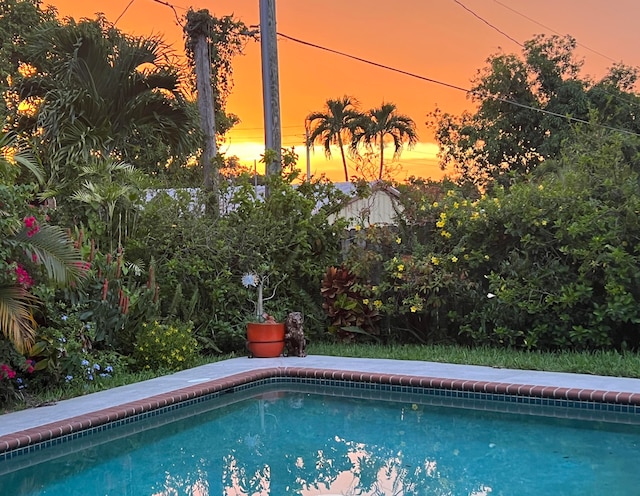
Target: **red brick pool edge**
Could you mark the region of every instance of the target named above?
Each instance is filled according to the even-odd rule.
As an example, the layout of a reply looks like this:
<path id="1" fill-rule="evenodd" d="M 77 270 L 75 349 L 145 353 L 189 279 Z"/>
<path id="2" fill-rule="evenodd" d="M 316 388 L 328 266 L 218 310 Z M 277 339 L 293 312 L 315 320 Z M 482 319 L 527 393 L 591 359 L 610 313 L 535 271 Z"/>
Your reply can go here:
<path id="1" fill-rule="evenodd" d="M 0 436 L 0 453 L 6 452 L 109 423 L 146 412 L 259 380 L 277 377 L 305 378 L 321 380 L 336 380 L 461 391 L 479 393 L 502 394 L 559 400 L 582 401 L 623 405 L 640 406 L 640 393 L 635 393 L 547 386 L 517 384 L 392 374 L 321 369 L 301 367 L 275 367 L 238 373 L 222 378 L 204 381 L 195 385 L 156 395 L 140 400 L 130 402 L 9 434 Z"/>

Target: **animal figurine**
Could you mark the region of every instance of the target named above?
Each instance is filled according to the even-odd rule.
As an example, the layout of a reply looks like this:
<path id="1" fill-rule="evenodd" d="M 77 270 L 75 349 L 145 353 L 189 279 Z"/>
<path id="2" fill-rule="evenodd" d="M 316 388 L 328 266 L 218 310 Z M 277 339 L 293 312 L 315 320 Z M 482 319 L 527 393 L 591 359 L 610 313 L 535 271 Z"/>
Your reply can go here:
<path id="1" fill-rule="evenodd" d="M 306 341 L 303 328 L 303 317 L 301 312 L 290 312 L 285 321 L 285 340 L 286 354 L 290 356 L 306 357 Z"/>

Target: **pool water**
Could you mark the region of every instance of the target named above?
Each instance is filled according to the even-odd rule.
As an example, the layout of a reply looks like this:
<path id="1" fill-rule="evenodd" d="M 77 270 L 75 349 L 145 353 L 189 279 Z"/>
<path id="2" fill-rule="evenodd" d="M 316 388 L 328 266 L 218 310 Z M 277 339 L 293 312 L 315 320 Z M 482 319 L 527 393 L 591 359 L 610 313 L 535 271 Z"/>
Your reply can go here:
<path id="1" fill-rule="evenodd" d="M 225 405 L 217 406 L 216 400 L 112 429 L 0 463 L 0 495 L 120 496 L 183 495 L 204 496 L 269 495 L 273 496 L 334 494 L 371 496 L 432 495 L 470 496 L 495 495 L 636 495 L 640 484 L 638 464 L 640 449 L 640 425 L 537 416 L 439 405 L 425 397 L 370 399 L 295 390 L 264 390 L 225 395 Z"/>

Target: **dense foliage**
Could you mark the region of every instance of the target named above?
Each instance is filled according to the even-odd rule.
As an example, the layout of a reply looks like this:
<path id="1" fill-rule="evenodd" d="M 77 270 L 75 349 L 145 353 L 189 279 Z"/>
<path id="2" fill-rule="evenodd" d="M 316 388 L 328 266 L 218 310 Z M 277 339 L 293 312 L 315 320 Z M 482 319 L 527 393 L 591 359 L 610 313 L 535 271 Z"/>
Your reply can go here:
<path id="1" fill-rule="evenodd" d="M 8 123 L 23 139 L 6 132 L 0 140 L 0 402 L 53 387 L 85 391 L 132 371 L 174 371 L 220 353 L 245 353 L 245 324 L 256 315 L 256 288 L 242 284 L 249 274 L 264 282 L 264 311 L 282 321 L 291 310 L 303 312 L 308 341 L 337 340 L 353 343 L 453 343 L 538 350 L 637 350 L 640 346 L 640 253 L 640 140 L 633 110 L 635 71 L 618 65 L 598 84 L 580 79 L 571 38 L 537 38 L 526 44 L 524 58 L 503 54 L 490 58 L 473 91 L 479 110 L 459 117 L 438 115 L 438 135 L 446 165 L 452 164 L 459 176 L 438 182 L 414 179 L 395 185 L 399 204 L 394 225 L 369 225 L 367 212 L 346 222 L 337 215 L 347 198 L 323 178 L 300 179 L 294 151 L 284 151 L 282 174 L 258 179 L 233 168 L 228 160 L 213 206 L 210 195 L 194 188 L 158 187 L 158 178 L 195 177 L 184 161 L 200 153 L 192 105 L 179 87 L 179 71 L 165 55 L 162 40 L 129 37 L 103 19 L 59 22 L 50 12 L 33 11 L 39 2 L 4 3 L 10 14 L 0 19 L 0 70 L 14 78 L 5 96 Z M 384 176 L 384 141 L 392 142 L 396 153 L 416 140 L 414 123 L 388 103 L 363 115 L 349 98 L 328 101 L 327 112 L 310 114 L 311 141 L 369 150 L 377 179 Z M 225 45 L 212 69 L 222 90 L 216 105 L 222 107 L 231 81 L 222 74 L 253 33 L 229 17 L 214 22 L 212 42 Z M 5 36 L 19 29 L 14 18 L 23 8 L 31 21 L 12 52 Z M 362 179 L 353 188 L 366 196 L 370 186 Z M 275 152 L 267 149 L 262 160 L 270 161 Z M 234 124 L 230 115 L 218 132 Z"/>
<path id="2" fill-rule="evenodd" d="M 540 35 L 524 44 L 522 58 L 515 54 L 499 53 L 489 57 L 487 67 L 478 72 L 471 90 L 471 96 L 478 106 L 476 112 L 468 111 L 457 117 L 437 110 L 433 116 L 443 166 L 454 170 L 464 180 L 485 188 L 495 182 L 506 186 L 533 171 L 544 159 L 558 158 L 576 123 L 590 123 L 595 127 L 618 128 L 629 134 L 640 131 L 636 117 L 639 100 L 633 90 L 638 73 L 636 68 L 616 63 L 600 81 L 593 81 L 580 75 L 582 63 L 574 54 L 577 43 L 572 37 L 546 36 Z"/>

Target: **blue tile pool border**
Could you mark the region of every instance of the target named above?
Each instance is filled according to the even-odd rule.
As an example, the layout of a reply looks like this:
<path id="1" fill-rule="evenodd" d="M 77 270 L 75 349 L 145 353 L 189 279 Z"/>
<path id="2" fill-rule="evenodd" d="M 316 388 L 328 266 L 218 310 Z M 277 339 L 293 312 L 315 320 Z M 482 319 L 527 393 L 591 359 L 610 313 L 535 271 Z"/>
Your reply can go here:
<path id="1" fill-rule="evenodd" d="M 356 396 L 361 393 L 369 396 L 373 393 L 394 393 L 423 396 L 454 407 L 452 401 L 483 402 L 483 409 L 523 408 L 522 412 L 527 413 L 526 408 L 542 408 L 553 409 L 552 416 L 563 416 L 568 412 L 591 413 L 594 420 L 605 420 L 608 415 L 626 416 L 633 423 L 640 423 L 640 394 L 608 391 L 450 379 L 291 367 L 279 367 L 236 374 L 141 400 L 124 404 L 0 437 L 0 462 L 31 453 L 37 452 L 97 433 L 156 417 L 228 395 L 231 401 L 232 393 L 253 392 L 264 386 L 295 387 L 312 386 L 343 389 L 345 395 Z"/>

